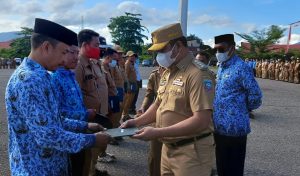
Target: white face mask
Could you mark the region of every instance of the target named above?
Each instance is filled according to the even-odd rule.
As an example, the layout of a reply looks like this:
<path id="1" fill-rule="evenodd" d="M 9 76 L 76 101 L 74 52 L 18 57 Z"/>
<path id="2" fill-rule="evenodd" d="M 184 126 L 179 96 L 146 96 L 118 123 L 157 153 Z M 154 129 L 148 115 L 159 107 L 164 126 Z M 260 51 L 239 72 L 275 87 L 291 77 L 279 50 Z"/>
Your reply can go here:
<path id="1" fill-rule="evenodd" d="M 175 58 L 171 58 L 172 52 L 174 48 L 175 44 L 172 49 L 169 51 L 165 53 L 160 53 L 159 51 L 156 57 L 156 59 L 159 65 L 162 67 L 168 68 L 169 67 L 175 62 L 175 60 L 176 56 Z"/>
<path id="2" fill-rule="evenodd" d="M 221 63 L 227 61 L 229 58 L 228 53 L 229 55 L 230 48 L 228 51 L 223 53 L 218 53 L 217 51 L 216 56 L 217 60 Z"/>

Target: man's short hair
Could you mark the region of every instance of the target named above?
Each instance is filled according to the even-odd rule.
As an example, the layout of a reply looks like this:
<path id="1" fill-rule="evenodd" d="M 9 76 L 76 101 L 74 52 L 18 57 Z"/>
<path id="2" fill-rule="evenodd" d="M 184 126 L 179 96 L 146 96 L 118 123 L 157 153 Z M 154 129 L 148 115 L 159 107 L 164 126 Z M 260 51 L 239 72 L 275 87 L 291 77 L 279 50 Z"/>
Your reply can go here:
<path id="1" fill-rule="evenodd" d="M 204 56 L 206 59 L 205 64 L 208 64 L 210 59 L 210 55 L 208 53 L 204 51 L 201 51 L 197 53 L 201 56 Z"/>
<path id="2" fill-rule="evenodd" d="M 102 48 L 99 50 L 103 51 L 102 56 L 103 57 L 104 57 L 115 55 L 113 54 L 118 52 L 111 48 Z"/>
<path id="3" fill-rule="evenodd" d="M 83 29 L 85 30 L 81 30 L 78 35 L 78 43 L 79 47 L 81 47 L 83 43 L 83 42 L 87 42 L 87 43 L 91 42 L 92 38 L 95 37 L 99 37 L 99 34 L 96 32 L 92 30 L 88 29 Z"/>
<path id="4" fill-rule="evenodd" d="M 36 33 L 32 33 L 31 38 L 31 47 L 32 49 L 36 49 L 42 45 L 42 43 L 45 43 L 43 42 L 47 41 L 54 47 L 60 42 L 58 41 L 57 40 L 46 36 L 41 34 Z"/>
<path id="5" fill-rule="evenodd" d="M 208 53 L 203 51 L 197 53 L 200 54 L 198 55 L 205 56 L 207 60 L 209 60 L 209 56 L 210 57 Z"/>

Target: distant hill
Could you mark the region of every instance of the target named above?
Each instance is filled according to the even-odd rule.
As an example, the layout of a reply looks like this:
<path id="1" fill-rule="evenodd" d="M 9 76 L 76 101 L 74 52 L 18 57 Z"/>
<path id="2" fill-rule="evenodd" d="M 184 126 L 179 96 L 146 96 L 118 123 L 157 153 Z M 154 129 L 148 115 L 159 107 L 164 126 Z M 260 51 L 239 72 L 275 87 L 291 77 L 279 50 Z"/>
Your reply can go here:
<path id="1" fill-rule="evenodd" d="M 6 32 L 0 33 L 0 42 L 8 41 L 14 39 L 21 37 L 22 36 L 18 35 L 18 31 L 15 31 L 11 32 Z"/>

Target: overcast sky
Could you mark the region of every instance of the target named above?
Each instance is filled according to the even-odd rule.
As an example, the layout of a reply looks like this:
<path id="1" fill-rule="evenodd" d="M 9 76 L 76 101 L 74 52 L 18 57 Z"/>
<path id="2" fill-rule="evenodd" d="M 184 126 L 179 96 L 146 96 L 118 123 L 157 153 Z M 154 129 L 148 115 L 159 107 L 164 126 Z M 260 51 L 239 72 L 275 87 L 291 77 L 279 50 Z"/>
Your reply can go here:
<path id="1" fill-rule="evenodd" d="M 34 19 L 37 17 L 51 20 L 66 26 L 76 32 L 80 31 L 82 18 L 84 19 L 84 28 L 89 28 L 98 32 L 105 37 L 110 44 L 111 38 L 107 27 L 110 18 L 124 14 L 124 12 L 138 13 L 142 14 L 142 24 L 146 26 L 150 32 L 145 35 L 150 36 L 151 31 L 163 25 L 171 23 L 178 22 L 179 17 L 178 12 L 179 0 L 138 0 L 134 1 L 108 0 L 0 0 L 0 32 L 19 31 L 21 26 L 33 27 Z M 214 36 L 226 33 L 232 33 L 236 32 L 243 33 L 248 33 L 255 29 L 262 29 L 274 24 L 287 28 L 289 24 L 300 20 L 300 14 L 299 10 L 300 4 L 300 0 L 214 0 L 210 1 L 204 0 L 189 0 L 188 25 L 188 34 L 195 34 L 202 39 L 207 44 L 212 45 Z M 300 42 L 300 26 L 293 29 L 291 43 L 295 43 Z M 284 37 L 279 42 L 286 44 L 287 30 Z M 236 37 L 237 44 L 242 40 L 236 36 Z M 147 42 L 151 42 L 150 38 Z"/>

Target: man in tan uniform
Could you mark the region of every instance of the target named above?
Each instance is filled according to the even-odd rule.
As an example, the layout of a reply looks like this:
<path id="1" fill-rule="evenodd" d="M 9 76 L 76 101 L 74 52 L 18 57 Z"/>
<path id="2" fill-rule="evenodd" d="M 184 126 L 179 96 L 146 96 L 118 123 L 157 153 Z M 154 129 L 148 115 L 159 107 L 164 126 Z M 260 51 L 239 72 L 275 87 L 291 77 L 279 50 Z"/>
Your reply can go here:
<path id="1" fill-rule="evenodd" d="M 266 60 L 262 60 L 262 70 L 261 68 L 262 72 L 262 78 L 265 79 L 266 79 L 267 72 L 266 67 L 267 63 L 266 65 Z"/>
<path id="2" fill-rule="evenodd" d="M 288 82 L 289 80 L 289 69 L 290 65 L 288 60 L 285 60 L 284 66 L 283 69 L 283 77 L 285 82 Z"/>
<path id="3" fill-rule="evenodd" d="M 85 106 L 89 109 L 96 109 L 96 112 L 104 115 L 108 115 L 108 89 L 104 72 L 101 68 L 101 64 L 98 60 L 100 56 L 99 43 L 99 34 L 91 30 L 86 29 L 79 32 L 78 36 L 78 40 L 80 49 L 79 58 L 79 62 L 75 70 L 76 79 L 81 89 L 83 96 Z M 97 163 L 97 159 L 98 155 L 106 150 L 106 147 L 100 149 L 98 148 L 93 148 L 86 151 L 85 163 L 84 170 L 84 176 L 90 175 L 94 175 L 96 171 L 95 168 L 95 164 Z"/>
<path id="4" fill-rule="evenodd" d="M 297 57 L 294 69 L 294 83 L 299 84 L 300 82 L 300 59 L 298 58 Z"/>
<path id="5" fill-rule="evenodd" d="M 130 119 L 129 112 L 129 108 L 131 107 L 135 94 L 136 91 L 138 87 L 137 86 L 137 81 L 136 72 L 134 66 L 135 61 L 136 57 L 135 53 L 132 51 L 128 51 L 126 55 L 127 59 L 127 60 L 125 64 L 125 73 L 128 79 L 129 86 L 127 87 L 129 88 L 125 94 L 125 98 L 124 107 L 122 115 L 122 120 L 125 121 L 128 119 Z"/>
<path id="6" fill-rule="evenodd" d="M 106 79 L 108 87 L 108 91 L 109 103 L 108 108 L 109 106 L 109 112 L 108 116 L 110 119 L 113 125 L 113 128 L 116 128 L 120 126 L 119 122 L 117 122 L 121 119 L 116 119 L 116 115 L 119 111 L 120 113 L 120 108 L 119 99 L 117 95 L 118 92 L 116 86 L 112 73 L 113 73 L 113 69 L 117 66 L 117 62 L 114 58 L 116 51 L 108 47 L 104 53 L 102 64 L 104 72 L 105 70 Z"/>
<path id="7" fill-rule="evenodd" d="M 114 58 L 117 62 L 116 66 L 111 67 L 111 73 L 112 77 L 114 80 L 117 90 L 117 94 L 119 98 L 120 104 L 120 112 L 116 114 L 115 120 L 117 123 L 113 126 L 115 127 L 119 127 L 120 123 L 119 123 L 120 121 L 123 109 L 124 93 L 124 88 L 125 78 L 123 74 L 122 69 L 120 62 L 122 62 L 123 58 L 122 59 L 123 49 L 118 45 L 116 45 L 112 48 L 117 52 L 114 56 Z"/>
<path id="8" fill-rule="evenodd" d="M 256 63 L 257 63 L 255 68 L 256 76 L 257 78 L 261 78 L 261 60 L 258 60 L 257 58 Z"/>
<path id="9" fill-rule="evenodd" d="M 159 68 L 152 71 L 149 77 L 145 95 L 141 108 L 138 110 L 137 117 L 143 114 L 151 105 L 155 100 L 157 96 L 157 93 L 159 86 L 161 76 L 165 70 L 165 68 L 161 67 L 159 67 Z M 162 144 L 159 140 L 155 139 L 150 141 L 150 147 L 148 157 L 148 161 L 149 175 L 152 176 L 157 176 L 161 175 L 160 172 L 160 164 Z"/>
<path id="10" fill-rule="evenodd" d="M 294 81 L 294 72 L 295 62 L 294 57 L 290 58 L 292 59 L 289 64 L 289 70 L 288 68 L 289 76 L 289 80 L 288 78 L 289 81 L 287 82 L 293 83 Z"/>
<path id="11" fill-rule="evenodd" d="M 279 80 L 280 66 L 278 58 L 275 62 L 275 80 L 279 81 L 277 80 Z"/>
<path id="12" fill-rule="evenodd" d="M 269 64 L 270 64 L 269 60 L 266 59 L 265 61 L 264 68 L 264 74 L 263 72 L 264 76 L 264 79 L 269 79 Z"/>
<path id="13" fill-rule="evenodd" d="M 146 127 L 140 130 L 133 137 L 144 140 L 159 139 L 163 142 L 161 161 L 161 175 L 196 176 L 209 176 L 213 165 L 213 144 L 214 142 L 212 134 L 213 129 L 212 124 L 212 110 L 215 86 L 206 66 L 195 60 L 193 56 L 189 51 L 186 40 L 182 33 L 180 23 L 163 26 L 152 33 L 152 38 L 153 44 L 148 50 L 158 52 L 156 59 L 160 66 L 167 68 L 161 78 L 156 100 L 144 114 L 137 118 L 128 121 L 122 124 L 123 128 L 135 126 L 141 126 L 156 122 L 156 128 L 152 127 Z"/>
<path id="14" fill-rule="evenodd" d="M 275 78 L 275 64 L 273 59 L 272 59 L 268 67 L 268 69 L 269 79 L 274 80 Z"/>
<path id="15" fill-rule="evenodd" d="M 283 73 L 284 67 L 284 63 L 282 59 L 279 59 L 279 81 L 283 81 L 284 79 L 284 71 Z"/>

